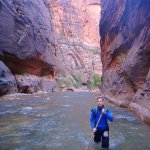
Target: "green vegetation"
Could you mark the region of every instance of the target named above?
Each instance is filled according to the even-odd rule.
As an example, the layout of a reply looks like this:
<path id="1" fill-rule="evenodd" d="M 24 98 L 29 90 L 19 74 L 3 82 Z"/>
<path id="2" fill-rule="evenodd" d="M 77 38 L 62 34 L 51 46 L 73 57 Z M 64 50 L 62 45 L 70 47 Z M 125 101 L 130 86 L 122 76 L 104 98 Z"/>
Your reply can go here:
<path id="1" fill-rule="evenodd" d="M 99 86 L 101 82 L 101 78 L 100 75 L 96 74 L 94 74 L 91 79 L 89 84 L 86 86 L 90 89 L 91 89 Z"/>
<path id="2" fill-rule="evenodd" d="M 84 80 L 83 78 L 83 74 L 79 72 L 80 73 L 76 74 L 75 78 L 76 84 L 80 87 L 82 84 Z"/>
<path id="3" fill-rule="evenodd" d="M 79 72 L 80 73 L 76 74 L 73 78 L 71 75 L 68 75 L 62 76 L 57 79 L 57 83 L 59 87 L 65 86 L 70 87 L 78 88 L 82 86 L 83 86 L 84 78 L 83 74 Z M 97 74 L 93 74 L 93 75 L 89 81 L 87 81 L 87 87 L 88 89 L 92 89 L 99 86 L 101 82 L 101 79 L 100 75 Z"/>
<path id="4" fill-rule="evenodd" d="M 98 86 L 101 82 L 101 78 L 100 75 L 96 74 L 95 73 L 92 77 L 92 79 L 91 83 L 93 87 L 94 87 Z"/>
<path id="5" fill-rule="evenodd" d="M 68 86 L 71 85 L 74 81 L 74 79 L 69 76 L 65 75 L 66 76 L 62 76 L 57 79 L 57 83 L 60 87 L 61 86 L 64 84 Z"/>
<path id="6" fill-rule="evenodd" d="M 83 81 L 83 79 L 81 75 L 82 74 L 76 74 L 78 75 L 74 78 L 70 75 L 68 75 L 62 76 L 57 79 L 57 83 L 59 87 L 64 86 L 65 85 L 70 87 L 71 86 L 72 87 L 79 88 L 81 85 Z"/>

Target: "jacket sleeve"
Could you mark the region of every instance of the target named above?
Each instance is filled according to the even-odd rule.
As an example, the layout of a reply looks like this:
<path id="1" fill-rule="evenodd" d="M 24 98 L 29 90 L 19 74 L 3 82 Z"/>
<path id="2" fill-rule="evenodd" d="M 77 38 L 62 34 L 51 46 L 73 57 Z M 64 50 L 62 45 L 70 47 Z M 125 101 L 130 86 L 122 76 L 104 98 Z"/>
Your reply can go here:
<path id="1" fill-rule="evenodd" d="M 95 128 L 95 114 L 94 109 L 91 110 L 90 121 L 90 125 L 92 129 Z"/>
<path id="2" fill-rule="evenodd" d="M 113 117 L 111 112 L 109 108 L 107 108 L 106 113 L 107 119 L 112 122 L 113 121 Z"/>

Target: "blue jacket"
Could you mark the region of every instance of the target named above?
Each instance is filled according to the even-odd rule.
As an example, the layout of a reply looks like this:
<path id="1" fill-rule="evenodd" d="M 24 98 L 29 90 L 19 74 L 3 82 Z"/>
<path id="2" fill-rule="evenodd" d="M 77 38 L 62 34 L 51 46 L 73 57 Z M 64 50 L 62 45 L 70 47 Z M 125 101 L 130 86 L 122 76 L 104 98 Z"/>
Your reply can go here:
<path id="1" fill-rule="evenodd" d="M 106 110 L 106 114 L 102 114 L 100 121 L 97 127 L 97 129 L 102 130 L 103 131 L 107 129 L 108 127 L 107 119 L 111 121 L 113 121 L 113 117 L 109 108 L 107 106 L 107 108 L 104 106 L 101 107 L 93 108 L 91 111 L 90 124 L 92 129 L 95 128 L 99 118 L 102 112 L 102 108 L 105 108 Z"/>

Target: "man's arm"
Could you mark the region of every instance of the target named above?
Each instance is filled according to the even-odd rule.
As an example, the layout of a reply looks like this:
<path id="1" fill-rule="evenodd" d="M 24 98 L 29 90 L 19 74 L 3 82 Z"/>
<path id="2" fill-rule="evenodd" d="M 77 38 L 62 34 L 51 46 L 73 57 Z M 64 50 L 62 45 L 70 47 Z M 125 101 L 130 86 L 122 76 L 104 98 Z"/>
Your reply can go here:
<path id="1" fill-rule="evenodd" d="M 90 125 L 92 129 L 95 128 L 95 114 L 93 108 L 91 111 L 90 121 Z"/>
<path id="2" fill-rule="evenodd" d="M 111 121 L 112 122 L 113 121 L 113 117 L 111 112 L 109 108 L 108 109 L 107 107 L 106 112 L 107 119 Z"/>
<path id="3" fill-rule="evenodd" d="M 95 133 L 97 129 L 95 127 L 95 110 L 93 109 L 91 110 L 90 123 L 91 127 L 93 131 L 93 133 Z"/>

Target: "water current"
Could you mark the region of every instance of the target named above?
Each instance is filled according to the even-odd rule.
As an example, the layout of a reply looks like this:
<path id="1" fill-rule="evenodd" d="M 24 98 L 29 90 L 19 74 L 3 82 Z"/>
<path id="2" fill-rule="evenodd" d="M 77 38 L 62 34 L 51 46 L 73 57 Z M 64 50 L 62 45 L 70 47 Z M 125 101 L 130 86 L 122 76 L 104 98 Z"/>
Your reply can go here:
<path id="1" fill-rule="evenodd" d="M 6 96 L 0 99 L 0 150 L 87 150 L 88 143 L 90 139 L 92 132 L 90 128 L 89 121 L 90 112 L 91 108 L 96 107 L 96 98 L 98 95 L 97 93 L 83 92 L 78 93 L 74 92 L 67 92 L 65 93 L 54 93 L 36 94 L 28 95 L 24 94 Z M 134 114 L 130 112 L 126 109 L 118 107 L 111 103 L 105 100 L 106 105 L 110 108 L 114 117 L 114 121 L 111 123 L 109 123 L 110 131 L 110 150 L 150 150 L 150 127 L 138 119 Z M 89 145 L 88 150 L 101 150 L 101 144 L 95 144 L 92 140 Z"/>

